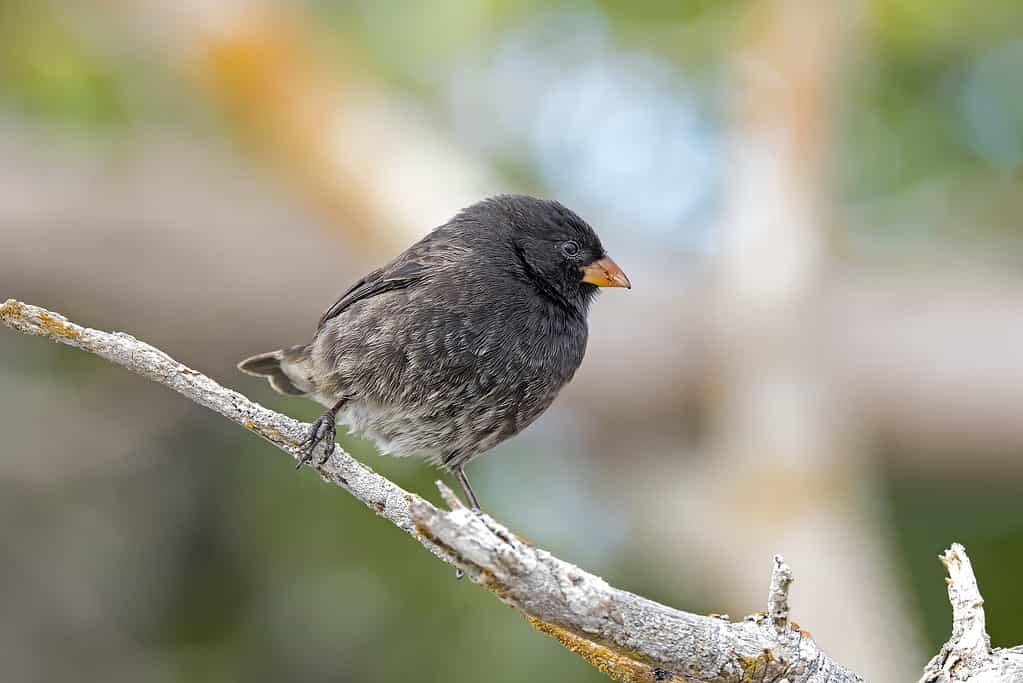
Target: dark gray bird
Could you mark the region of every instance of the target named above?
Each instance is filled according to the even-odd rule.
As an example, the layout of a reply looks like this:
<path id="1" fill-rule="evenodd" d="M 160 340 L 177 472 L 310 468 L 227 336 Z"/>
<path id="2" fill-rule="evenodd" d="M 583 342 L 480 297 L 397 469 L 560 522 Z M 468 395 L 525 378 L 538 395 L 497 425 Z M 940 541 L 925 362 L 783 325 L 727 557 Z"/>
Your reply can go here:
<path id="1" fill-rule="evenodd" d="M 323 314 L 311 342 L 247 358 L 237 366 L 245 373 L 266 377 L 277 392 L 311 398 L 330 408 L 312 425 L 301 464 L 310 461 L 318 445 L 325 443 L 323 463 L 333 450 L 336 420 L 374 440 L 383 453 L 398 456 L 420 456 L 455 473 L 474 509 L 480 507 L 463 468 L 468 462 L 524 429 L 546 410 L 582 362 L 587 342 L 587 310 L 599 287 L 632 287 L 624 273 L 606 254 L 596 233 L 577 215 L 557 202 L 516 195 L 501 195 L 473 204 L 406 250 L 392 262 L 360 279 Z"/>

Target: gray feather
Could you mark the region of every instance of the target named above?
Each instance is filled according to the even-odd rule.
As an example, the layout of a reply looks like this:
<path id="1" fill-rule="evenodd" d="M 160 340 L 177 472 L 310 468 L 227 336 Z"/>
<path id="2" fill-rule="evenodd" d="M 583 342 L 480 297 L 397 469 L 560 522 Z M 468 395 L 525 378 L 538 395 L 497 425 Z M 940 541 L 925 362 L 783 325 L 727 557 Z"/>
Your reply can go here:
<path id="1" fill-rule="evenodd" d="M 238 366 L 247 373 L 268 376 L 277 391 L 308 394 L 327 407 L 344 400 L 337 420 L 375 441 L 383 452 L 398 456 L 421 456 L 446 467 L 459 467 L 525 428 L 547 409 L 581 363 L 587 342 L 586 313 L 595 288 L 581 284 L 577 265 L 562 263 L 555 246 L 561 238 L 582 243 L 583 255 L 593 260 L 604 255 L 599 240 L 583 220 L 557 203 L 517 196 L 502 196 L 474 205 L 347 290 L 320 320 L 315 336 L 307 345 L 254 357 Z"/>

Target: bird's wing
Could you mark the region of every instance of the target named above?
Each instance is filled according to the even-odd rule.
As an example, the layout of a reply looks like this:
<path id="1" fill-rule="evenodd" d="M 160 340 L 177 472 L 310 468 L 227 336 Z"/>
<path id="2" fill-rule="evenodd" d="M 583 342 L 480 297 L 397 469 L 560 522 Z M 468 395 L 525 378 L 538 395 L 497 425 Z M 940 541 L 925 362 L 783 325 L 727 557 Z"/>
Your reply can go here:
<path id="1" fill-rule="evenodd" d="M 459 240 L 453 238 L 443 226 L 429 234 L 405 251 L 389 264 L 372 272 L 357 282 L 338 299 L 321 317 L 318 327 L 322 327 L 325 322 L 339 315 L 356 302 L 387 292 L 409 288 L 421 282 L 430 275 L 463 258 L 467 252 Z"/>
<path id="2" fill-rule="evenodd" d="M 410 287 L 423 280 L 430 269 L 428 265 L 416 260 L 410 260 L 373 271 L 349 288 L 323 315 L 319 321 L 318 328 L 323 326 L 325 322 L 339 315 L 356 302 L 369 298 L 382 293 Z"/>

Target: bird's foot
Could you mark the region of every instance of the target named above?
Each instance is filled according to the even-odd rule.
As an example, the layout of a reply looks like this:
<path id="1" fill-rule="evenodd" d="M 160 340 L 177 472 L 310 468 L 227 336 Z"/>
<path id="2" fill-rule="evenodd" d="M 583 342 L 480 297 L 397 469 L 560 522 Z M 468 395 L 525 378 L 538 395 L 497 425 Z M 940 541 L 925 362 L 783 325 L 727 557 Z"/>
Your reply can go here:
<path id="1" fill-rule="evenodd" d="M 304 450 L 303 455 L 297 466 L 298 469 L 312 460 L 313 455 L 320 444 L 324 444 L 324 453 L 318 463 L 321 467 L 328 460 L 334 449 L 336 436 L 336 413 L 330 409 L 312 423 L 306 437 L 298 446 Z"/>

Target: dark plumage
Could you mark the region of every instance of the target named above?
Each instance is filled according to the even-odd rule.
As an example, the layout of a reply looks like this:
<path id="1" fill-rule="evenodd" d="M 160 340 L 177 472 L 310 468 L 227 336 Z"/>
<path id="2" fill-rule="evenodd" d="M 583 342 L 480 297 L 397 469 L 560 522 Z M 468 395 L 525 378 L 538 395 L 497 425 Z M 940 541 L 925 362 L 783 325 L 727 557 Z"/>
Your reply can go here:
<path id="1" fill-rule="evenodd" d="M 546 409 L 581 364 L 587 341 L 587 310 L 599 286 L 630 286 L 626 277 L 606 255 L 597 235 L 580 217 L 557 202 L 505 194 L 474 204 L 406 250 L 390 263 L 359 280 L 325 312 L 310 343 L 255 356 L 238 364 L 244 373 L 265 376 L 280 393 L 308 396 L 331 408 L 312 426 L 304 463 L 325 439 L 327 456 L 333 449 L 335 419 L 375 441 L 382 452 L 397 456 L 421 456 L 456 473 L 474 507 L 479 506 L 462 468 L 465 464 L 526 427 Z"/>

